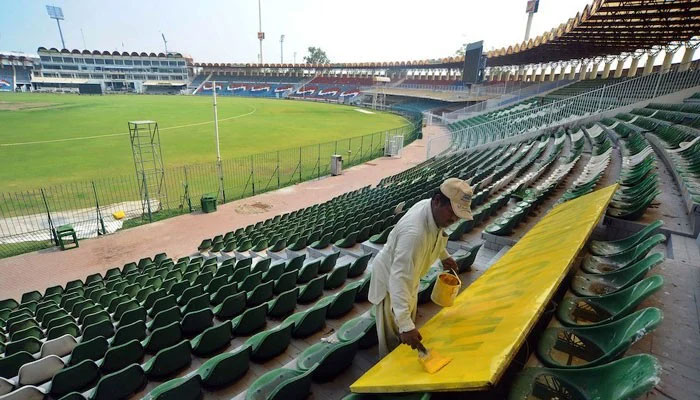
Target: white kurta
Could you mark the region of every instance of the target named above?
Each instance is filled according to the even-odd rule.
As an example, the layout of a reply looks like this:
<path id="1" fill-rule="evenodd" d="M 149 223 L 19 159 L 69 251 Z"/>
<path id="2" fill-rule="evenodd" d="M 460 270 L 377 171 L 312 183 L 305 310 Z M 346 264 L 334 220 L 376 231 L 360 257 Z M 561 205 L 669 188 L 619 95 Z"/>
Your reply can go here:
<path id="1" fill-rule="evenodd" d="M 438 259 L 443 260 L 450 257 L 445 248 L 447 241 L 447 235 L 437 227 L 433 218 L 430 198 L 415 203 L 399 221 L 389 235 L 385 245 L 372 262 L 371 277 L 368 300 L 376 306 L 376 314 L 380 353 L 383 356 L 398 345 L 398 334 L 415 329 L 414 319 L 417 302 L 418 288 L 421 277 L 426 274 L 432 264 Z"/>

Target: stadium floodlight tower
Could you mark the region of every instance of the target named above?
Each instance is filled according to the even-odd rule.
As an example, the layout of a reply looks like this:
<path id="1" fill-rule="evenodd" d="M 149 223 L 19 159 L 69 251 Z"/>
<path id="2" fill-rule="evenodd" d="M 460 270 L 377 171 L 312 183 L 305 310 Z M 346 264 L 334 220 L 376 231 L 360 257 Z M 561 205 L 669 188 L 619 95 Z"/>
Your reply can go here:
<path id="1" fill-rule="evenodd" d="M 262 47 L 263 41 L 265 37 L 265 34 L 262 30 L 261 15 L 261 2 L 262 1 L 258 0 L 259 12 L 259 30 L 257 34 L 259 42 L 259 62 L 262 67 L 263 61 L 263 54 Z"/>
<path id="2" fill-rule="evenodd" d="M 54 6 L 46 5 L 47 12 L 50 18 L 56 20 L 62 44 L 62 48 L 64 49 L 66 48 L 60 24 L 60 20 L 64 20 L 64 16 L 61 8 Z"/>
<path id="3" fill-rule="evenodd" d="M 534 14 L 538 12 L 539 0 L 527 0 L 526 12 L 528 16 L 524 41 L 528 41 L 530 36 L 531 27 L 533 19 Z"/>
<path id="4" fill-rule="evenodd" d="M 130 140 L 134 162 L 137 181 L 139 185 L 140 198 L 142 209 L 142 217 L 152 221 L 152 213 L 160 210 L 167 199 L 167 192 L 164 183 L 164 167 L 161 150 L 158 125 L 156 121 L 145 120 L 141 121 L 132 121 L 128 122 Z"/>

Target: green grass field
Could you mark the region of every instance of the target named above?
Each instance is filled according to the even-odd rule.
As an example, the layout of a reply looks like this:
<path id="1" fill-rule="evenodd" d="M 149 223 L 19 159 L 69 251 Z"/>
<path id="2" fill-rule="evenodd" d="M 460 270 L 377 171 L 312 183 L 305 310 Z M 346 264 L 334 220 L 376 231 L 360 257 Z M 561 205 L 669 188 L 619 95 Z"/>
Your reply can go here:
<path id="1" fill-rule="evenodd" d="M 158 121 L 165 168 L 215 161 L 212 98 L 202 96 L 158 96 L 136 95 L 86 96 L 70 95 L 0 93 L 0 153 L 4 162 L 0 172 L 0 192 L 13 192 L 55 184 L 133 174 L 134 170 L 127 127 L 127 121 L 149 119 Z M 387 113 L 368 114 L 356 111 L 353 107 L 308 102 L 234 97 L 218 97 L 218 109 L 222 160 L 233 159 L 237 157 L 343 139 L 404 126 L 408 122 L 399 116 Z"/>

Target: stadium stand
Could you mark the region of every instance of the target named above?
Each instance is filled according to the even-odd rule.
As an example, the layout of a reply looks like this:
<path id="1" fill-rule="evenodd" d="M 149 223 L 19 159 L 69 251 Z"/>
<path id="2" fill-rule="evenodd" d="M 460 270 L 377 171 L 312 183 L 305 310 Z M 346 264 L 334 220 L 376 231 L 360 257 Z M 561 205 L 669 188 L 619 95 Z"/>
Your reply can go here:
<path id="1" fill-rule="evenodd" d="M 402 214 L 396 209 L 406 209 L 435 190 L 445 175 L 469 179 L 474 187 L 474 221 L 461 221 L 448 229 L 451 243 L 463 244 L 455 253 L 463 273 L 468 272 L 481 244 L 466 246 L 460 241 L 478 226 L 486 226 L 484 233 L 505 235 L 564 186 L 566 178 L 584 157 L 583 148 L 595 148 L 587 164 L 593 178 L 609 173 L 601 159 L 612 150 L 605 135 L 617 131 L 602 124 L 492 147 L 476 150 L 464 150 L 434 159 L 384 180 L 376 187 L 362 189 L 313 206 L 203 240 L 194 255 L 173 260 L 163 253 L 67 284 L 24 294 L 19 302 L 9 299 L 0 302 L 4 353 L 0 361 L 4 394 L 68 395 L 72 398 L 106 398 L 111 390 L 125 397 L 139 392 L 152 399 L 167 395 L 184 398 L 221 387 L 246 388 L 245 397 L 251 399 L 300 397 L 346 370 L 359 350 L 373 346 L 376 341 L 372 312 L 350 313 L 356 303 L 367 309 L 366 297 L 371 271 L 370 258 Z M 586 273 L 612 261 L 622 277 L 604 275 L 606 296 L 633 296 L 615 302 L 625 307 L 608 318 L 617 322 L 604 328 L 622 330 L 634 322 L 648 329 L 658 324 L 659 314 L 651 308 L 626 317 L 642 299 L 662 284 L 656 279 L 642 281 L 643 273 L 661 261 L 644 259 L 651 246 L 644 237 L 636 237 L 618 244 L 597 242 L 594 249 L 601 249 Z M 617 342 L 598 344 L 603 353 L 591 347 L 589 352 L 597 357 L 587 367 L 618 371 L 620 363 L 638 372 L 655 363 L 651 358 L 615 360 L 612 354 L 623 353 L 630 340 L 620 336 Z M 303 349 L 290 364 L 257 377 L 245 372 L 253 363 L 263 363 L 286 351 L 293 340 Z M 512 393 L 524 392 L 537 374 L 553 374 L 563 382 L 577 382 L 581 373 L 563 373 L 555 369 L 526 370 L 518 379 Z M 332 320 L 338 320 L 337 342 L 320 342 L 308 347 L 298 341 L 318 332 Z M 440 267 L 436 265 L 420 280 L 419 302 L 427 303 Z M 563 304 L 559 313 L 565 322 L 572 318 Z M 544 335 L 539 351 L 548 354 L 547 339 Z M 519 199 L 515 206 L 500 212 L 510 199 Z M 641 381 L 634 390 L 649 387 Z M 582 274 L 577 283 L 591 278 Z M 577 296 L 585 289 L 574 286 Z M 646 289 L 637 295 L 640 283 Z M 563 195 L 550 200 L 566 200 Z"/>

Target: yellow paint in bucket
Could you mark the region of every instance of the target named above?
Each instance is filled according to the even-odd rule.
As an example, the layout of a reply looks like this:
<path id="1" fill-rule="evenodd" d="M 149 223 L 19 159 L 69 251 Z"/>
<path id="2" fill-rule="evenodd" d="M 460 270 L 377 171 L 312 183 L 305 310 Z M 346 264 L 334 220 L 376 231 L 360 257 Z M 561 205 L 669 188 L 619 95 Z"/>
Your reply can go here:
<path id="1" fill-rule="evenodd" d="M 461 286 L 461 281 L 457 275 L 449 272 L 442 272 L 437 278 L 435 286 L 433 288 L 431 295 L 431 300 L 436 304 L 443 307 L 448 307 L 452 306 Z"/>

